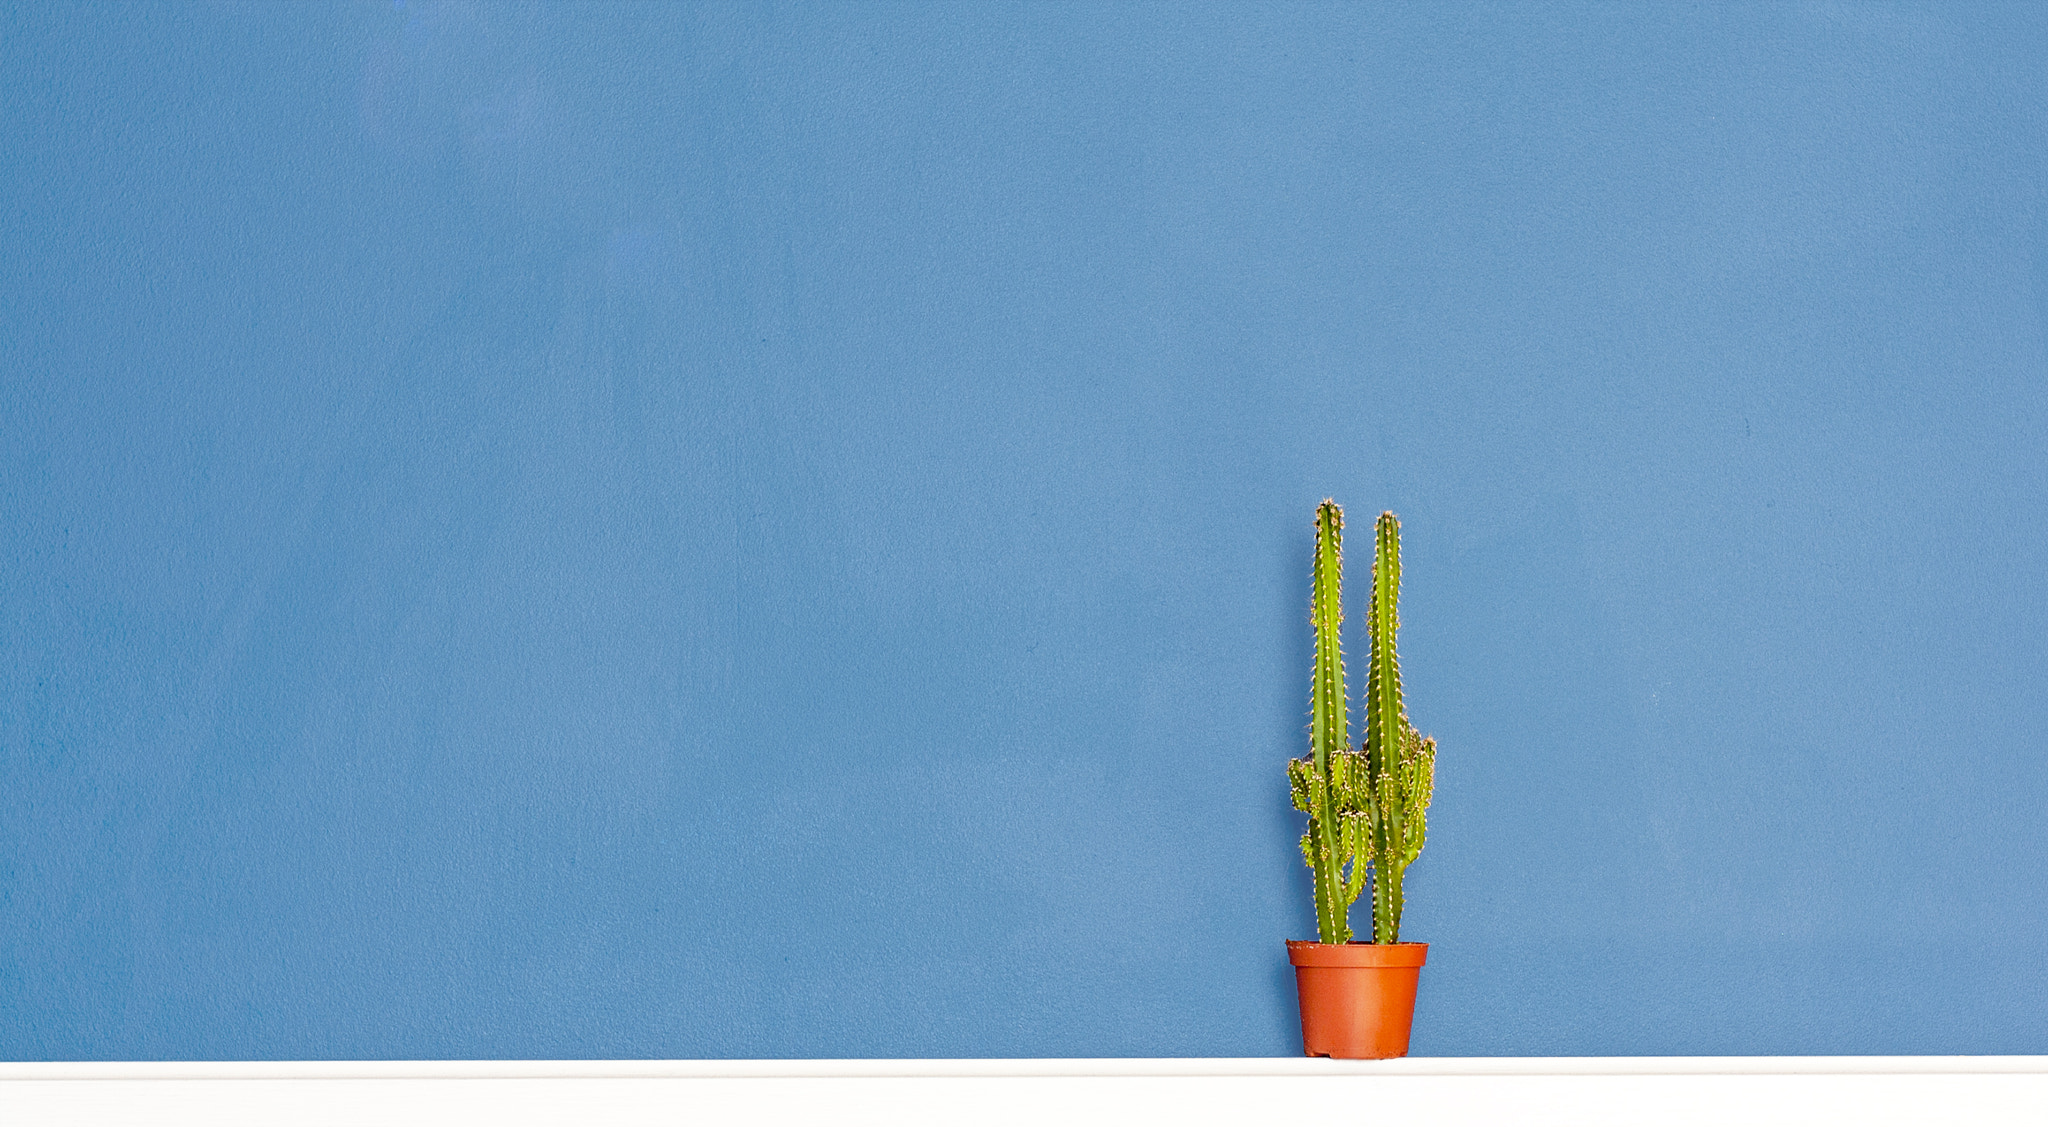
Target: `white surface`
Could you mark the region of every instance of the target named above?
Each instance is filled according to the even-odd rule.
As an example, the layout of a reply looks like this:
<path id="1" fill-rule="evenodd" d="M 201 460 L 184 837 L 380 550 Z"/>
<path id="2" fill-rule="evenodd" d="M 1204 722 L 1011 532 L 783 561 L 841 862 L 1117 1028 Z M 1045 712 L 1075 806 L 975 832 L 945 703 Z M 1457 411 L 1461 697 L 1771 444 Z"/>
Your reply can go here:
<path id="1" fill-rule="evenodd" d="M 10 1127 L 49 1124 L 464 1124 L 948 1124 L 1251 1124 L 1287 1122 L 1449 1124 L 2048 1124 L 2048 1057 L 1444 1058 L 1352 1063 L 1296 1059 L 1113 1060 L 345 1062 L 0 1064 L 0 1122 Z"/>

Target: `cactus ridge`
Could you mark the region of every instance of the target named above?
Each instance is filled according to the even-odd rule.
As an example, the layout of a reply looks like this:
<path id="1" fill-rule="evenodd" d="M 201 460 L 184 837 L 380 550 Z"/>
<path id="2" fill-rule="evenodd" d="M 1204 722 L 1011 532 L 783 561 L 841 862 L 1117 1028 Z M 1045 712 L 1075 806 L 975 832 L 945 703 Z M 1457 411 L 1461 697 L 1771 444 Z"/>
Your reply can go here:
<path id="1" fill-rule="evenodd" d="M 1340 636 L 1342 511 L 1331 499 L 1318 506 L 1311 598 L 1315 653 L 1311 693 L 1311 753 L 1287 764 L 1293 806 L 1309 816 L 1309 826 L 1301 841 L 1303 856 L 1313 873 L 1319 936 L 1324 944 L 1350 941 L 1349 908 L 1368 887 L 1372 889 L 1373 943 L 1397 943 L 1403 906 L 1403 876 L 1422 849 L 1433 785 L 1436 744 L 1407 722 L 1395 644 L 1400 573 L 1398 518 L 1385 511 L 1376 524 L 1372 592 L 1367 624 L 1369 644 L 1364 740 L 1355 751 L 1348 746 L 1348 719 Z"/>

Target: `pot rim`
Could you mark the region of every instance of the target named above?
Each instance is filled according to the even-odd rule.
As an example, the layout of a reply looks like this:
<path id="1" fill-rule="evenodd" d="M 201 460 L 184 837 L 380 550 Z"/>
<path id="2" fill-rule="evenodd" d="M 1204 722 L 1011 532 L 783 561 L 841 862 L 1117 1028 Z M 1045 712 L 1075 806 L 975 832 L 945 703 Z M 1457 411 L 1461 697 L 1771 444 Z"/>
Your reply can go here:
<path id="1" fill-rule="evenodd" d="M 1388 944 L 1354 941 L 1343 944 L 1326 944 L 1314 941 L 1287 940 L 1290 964 L 1299 967 L 1379 967 L 1395 968 L 1422 967 L 1426 961 L 1428 943 L 1404 942 Z"/>

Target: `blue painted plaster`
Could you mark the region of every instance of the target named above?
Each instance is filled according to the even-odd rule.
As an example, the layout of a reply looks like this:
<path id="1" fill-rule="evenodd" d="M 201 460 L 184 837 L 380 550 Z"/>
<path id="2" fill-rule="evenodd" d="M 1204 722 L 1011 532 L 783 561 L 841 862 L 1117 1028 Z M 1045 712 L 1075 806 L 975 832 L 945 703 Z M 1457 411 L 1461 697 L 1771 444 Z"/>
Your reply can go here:
<path id="1" fill-rule="evenodd" d="M 1407 936 L 1432 943 L 1413 1043 L 1418 1054 L 2048 1053 L 2048 647 L 2048 8 L 1955 5 L 431 5 L 7 5 L 0 31 L 0 1058 L 138 1058 L 1253 1055 L 1298 1051 L 1282 942 L 1313 927 L 1281 762 L 1305 747 L 1309 518 L 1323 496 L 1405 521 L 1404 659 L 1413 718 L 1443 746 L 1428 848 L 1410 874 Z"/>

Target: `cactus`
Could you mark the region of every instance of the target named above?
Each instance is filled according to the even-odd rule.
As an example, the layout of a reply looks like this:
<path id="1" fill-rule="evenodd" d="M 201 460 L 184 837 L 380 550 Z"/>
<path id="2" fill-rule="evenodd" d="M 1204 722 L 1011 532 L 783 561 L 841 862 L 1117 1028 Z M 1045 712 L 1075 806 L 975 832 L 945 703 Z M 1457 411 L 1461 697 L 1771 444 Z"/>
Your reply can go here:
<path id="1" fill-rule="evenodd" d="M 1311 596 L 1315 649 L 1311 697 L 1311 754 L 1287 765 L 1294 807 L 1309 815 L 1309 827 L 1300 845 L 1312 871 L 1319 936 L 1324 944 L 1350 941 L 1349 909 L 1368 884 L 1372 886 L 1373 943 L 1398 942 L 1404 872 L 1422 849 L 1433 782 L 1435 740 L 1421 736 L 1406 718 L 1395 643 L 1400 575 L 1398 519 L 1388 511 L 1377 521 L 1372 595 L 1368 621 L 1369 641 L 1365 739 L 1356 751 L 1348 747 L 1348 710 L 1340 639 L 1342 510 L 1330 499 L 1318 507 Z"/>

